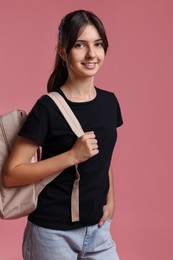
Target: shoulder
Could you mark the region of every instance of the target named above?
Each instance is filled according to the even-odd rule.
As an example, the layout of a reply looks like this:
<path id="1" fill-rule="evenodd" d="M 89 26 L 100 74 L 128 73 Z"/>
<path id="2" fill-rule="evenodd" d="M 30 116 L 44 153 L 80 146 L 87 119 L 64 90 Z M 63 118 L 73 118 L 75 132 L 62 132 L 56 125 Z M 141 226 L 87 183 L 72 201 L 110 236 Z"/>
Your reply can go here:
<path id="1" fill-rule="evenodd" d="M 107 112 L 108 113 L 114 115 L 116 119 L 116 126 L 118 127 L 123 124 L 122 113 L 121 115 L 121 110 L 118 99 L 117 99 L 116 95 L 112 92 L 106 90 L 100 89 L 97 88 L 97 92 L 99 97 L 100 97 L 100 104 L 102 104 L 102 106 Z"/>
<path id="2" fill-rule="evenodd" d="M 38 98 L 34 106 L 34 109 L 39 109 L 49 112 L 51 112 L 59 110 L 57 106 L 53 100 L 46 94 L 44 94 Z"/>
<path id="3" fill-rule="evenodd" d="M 48 95 L 44 94 L 38 98 L 35 102 L 35 103 L 28 114 L 27 118 L 27 122 L 29 120 L 33 120 L 37 119 L 40 123 L 40 121 L 44 121 L 48 120 L 50 121 L 55 114 L 56 116 L 61 113 L 60 112 L 58 108 L 54 102 Z"/>
<path id="4" fill-rule="evenodd" d="M 115 94 L 114 93 L 110 91 L 96 87 L 97 92 L 101 95 L 107 96 L 111 96 Z"/>
<path id="5" fill-rule="evenodd" d="M 51 104 L 51 107 L 54 103 L 52 99 L 46 94 L 43 94 L 36 102 L 36 104 L 43 105 L 41 106 L 49 107 Z"/>
<path id="6" fill-rule="evenodd" d="M 115 94 L 116 93 L 114 93 L 110 91 L 98 88 L 96 88 L 98 94 L 101 99 L 105 102 L 107 101 L 108 102 L 118 103 L 118 100 Z"/>

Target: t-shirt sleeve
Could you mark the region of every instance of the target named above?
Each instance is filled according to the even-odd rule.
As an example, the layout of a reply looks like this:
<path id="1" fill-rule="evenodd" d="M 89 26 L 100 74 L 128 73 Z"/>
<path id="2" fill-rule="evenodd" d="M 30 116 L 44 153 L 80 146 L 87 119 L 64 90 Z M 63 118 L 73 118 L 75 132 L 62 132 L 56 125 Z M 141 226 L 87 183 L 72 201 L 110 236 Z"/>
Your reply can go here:
<path id="1" fill-rule="evenodd" d="M 120 127 L 123 123 L 123 120 L 121 110 L 120 105 L 116 96 L 114 95 L 115 100 L 116 104 L 116 127 Z"/>
<path id="2" fill-rule="evenodd" d="M 36 143 L 41 146 L 42 146 L 44 142 L 48 132 L 48 126 L 49 116 L 48 109 L 44 106 L 40 100 L 38 100 L 29 113 L 26 120 L 19 133 L 19 135 L 32 141 Z"/>

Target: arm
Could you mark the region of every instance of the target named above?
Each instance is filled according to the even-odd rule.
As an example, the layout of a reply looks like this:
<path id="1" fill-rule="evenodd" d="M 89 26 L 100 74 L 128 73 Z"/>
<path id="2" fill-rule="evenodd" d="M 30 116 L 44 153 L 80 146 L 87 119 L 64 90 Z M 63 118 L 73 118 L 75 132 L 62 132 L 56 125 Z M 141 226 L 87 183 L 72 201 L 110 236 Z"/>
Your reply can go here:
<path id="1" fill-rule="evenodd" d="M 103 208 L 103 215 L 99 222 L 99 226 L 102 226 L 106 220 L 108 218 L 112 219 L 114 212 L 115 207 L 114 190 L 114 182 L 112 168 L 110 165 L 109 172 L 109 191 L 108 191 L 106 204 Z"/>
<path id="2" fill-rule="evenodd" d="M 98 148 L 97 141 L 93 132 L 88 132 L 90 133 L 85 133 L 82 137 L 78 138 L 76 142 L 72 148 L 68 151 L 61 154 L 35 163 L 31 163 L 31 159 L 35 153 L 38 147 L 37 144 L 27 139 L 20 137 L 18 138 L 5 168 L 3 176 L 3 181 L 5 185 L 9 187 L 12 186 L 18 186 L 28 184 L 39 181 L 39 180 L 50 176 L 58 172 L 60 172 L 69 167 L 79 163 L 85 161 L 98 153 Z"/>

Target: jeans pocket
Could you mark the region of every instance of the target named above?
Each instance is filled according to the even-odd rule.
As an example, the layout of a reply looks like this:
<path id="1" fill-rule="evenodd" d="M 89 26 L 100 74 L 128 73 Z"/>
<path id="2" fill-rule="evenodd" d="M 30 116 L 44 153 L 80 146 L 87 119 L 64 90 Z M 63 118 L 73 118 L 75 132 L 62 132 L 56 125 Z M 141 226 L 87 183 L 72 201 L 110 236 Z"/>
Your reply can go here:
<path id="1" fill-rule="evenodd" d="M 106 221 L 107 222 L 111 224 L 112 220 L 113 219 L 107 218 Z"/>

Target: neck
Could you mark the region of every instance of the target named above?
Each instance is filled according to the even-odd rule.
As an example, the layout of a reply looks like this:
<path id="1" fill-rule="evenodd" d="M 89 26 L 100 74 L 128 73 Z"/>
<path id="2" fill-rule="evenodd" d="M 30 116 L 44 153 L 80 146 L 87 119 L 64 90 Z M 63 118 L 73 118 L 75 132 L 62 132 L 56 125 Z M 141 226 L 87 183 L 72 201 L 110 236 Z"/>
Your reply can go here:
<path id="1" fill-rule="evenodd" d="M 93 78 L 89 78 L 80 80 L 71 80 L 69 77 L 66 82 L 61 88 L 61 89 L 69 100 L 76 102 L 82 102 L 89 101 L 95 98 L 96 94 L 96 91 L 94 86 L 94 82 Z"/>

